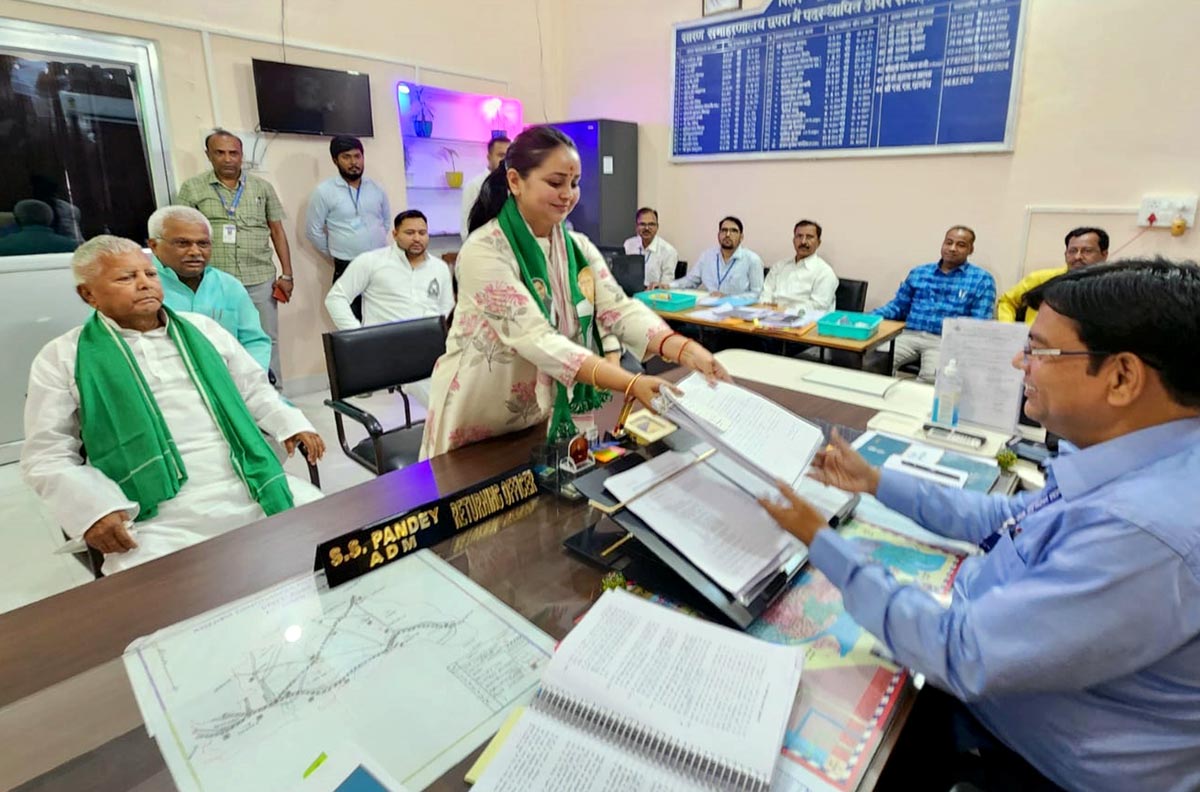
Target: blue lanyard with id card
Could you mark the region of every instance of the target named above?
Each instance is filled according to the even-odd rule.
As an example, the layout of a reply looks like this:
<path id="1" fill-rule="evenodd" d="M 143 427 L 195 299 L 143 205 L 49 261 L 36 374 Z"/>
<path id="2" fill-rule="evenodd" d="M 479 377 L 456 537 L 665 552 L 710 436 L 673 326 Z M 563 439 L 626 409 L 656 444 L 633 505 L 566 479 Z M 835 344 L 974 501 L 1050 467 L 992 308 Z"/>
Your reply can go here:
<path id="1" fill-rule="evenodd" d="M 718 252 L 718 254 L 716 265 L 718 277 L 717 290 L 719 292 L 721 286 L 732 270 L 736 262 L 736 254 L 730 258 L 729 263 L 724 275 L 721 274 L 721 262 L 722 258 Z"/>
<path id="2" fill-rule="evenodd" d="M 238 187 L 231 204 L 227 204 L 221 191 L 215 183 L 213 187 L 230 222 L 223 224 L 222 229 L 222 242 L 228 244 L 236 244 L 236 238 L 237 228 L 234 222 L 237 210 L 243 195 L 246 180 L 244 176 L 239 181 Z"/>

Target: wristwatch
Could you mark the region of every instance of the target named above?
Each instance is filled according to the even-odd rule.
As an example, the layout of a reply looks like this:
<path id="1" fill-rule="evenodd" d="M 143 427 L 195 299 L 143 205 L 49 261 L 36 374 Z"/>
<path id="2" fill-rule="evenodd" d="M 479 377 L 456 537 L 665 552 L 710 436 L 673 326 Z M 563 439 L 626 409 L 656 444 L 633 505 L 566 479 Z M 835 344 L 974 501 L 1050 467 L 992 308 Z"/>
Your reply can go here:
<path id="1" fill-rule="evenodd" d="M 281 280 L 290 282 L 294 281 L 294 277 L 291 275 L 285 274 L 279 276 L 277 280 Z"/>

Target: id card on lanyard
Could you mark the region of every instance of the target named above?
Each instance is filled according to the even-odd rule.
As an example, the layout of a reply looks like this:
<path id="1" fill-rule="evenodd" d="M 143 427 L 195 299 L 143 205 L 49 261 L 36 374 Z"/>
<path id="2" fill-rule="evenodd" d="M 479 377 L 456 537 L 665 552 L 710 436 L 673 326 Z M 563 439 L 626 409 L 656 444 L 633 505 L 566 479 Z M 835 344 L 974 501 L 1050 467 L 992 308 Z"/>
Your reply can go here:
<path id="1" fill-rule="evenodd" d="M 723 276 L 721 273 L 721 257 L 719 253 L 716 265 L 718 277 L 717 287 L 716 291 L 720 291 L 723 283 L 732 270 L 736 262 L 736 255 L 730 259 L 729 264 Z"/>
<path id="2" fill-rule="evenodd" d="M 361 181 L 357 188 L 352 190 L 348 184 L 346 184 L 347 189 L 350 194 L 351 201 L 353 205 L 355 213 L 355 217 L 350 222 L 350 227 L 356 230 L 360 229 L 364 226 L 360 212 L 360 200 L 362 184 Z"/>
<path id="3" fill-rule="evenodd" d="M 1018 514 L 1004 521 L 998 530 L 983 540 L 979 545 L 985 553 L 990 551 L 1004 535 L 1015 536 L 1021 532 L 1020 523 L 1035 513 L 1051 505 L 1061 499 L 1061 493 L 1058 487 L 1054 486 L 1042 494 Z"/>
<path id="4" fill-rule="evenodd" d="M 229 221 L 222 226 L 222 242 L 226 244 L 236 244 L 237 228 L 234 221 L 237 209 L 243 196 L 245 184 L 244 175 L 239 181 L 238 187 L 231 204 L 227 204 L 221 190 L 214 183 L 213 187 Z"/>

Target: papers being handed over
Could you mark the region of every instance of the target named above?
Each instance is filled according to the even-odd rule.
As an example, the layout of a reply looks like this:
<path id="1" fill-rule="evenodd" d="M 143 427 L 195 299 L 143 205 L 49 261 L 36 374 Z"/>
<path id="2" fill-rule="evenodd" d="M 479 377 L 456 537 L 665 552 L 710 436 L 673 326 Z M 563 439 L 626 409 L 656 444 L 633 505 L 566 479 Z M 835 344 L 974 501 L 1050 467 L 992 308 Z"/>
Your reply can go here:
<path id="1" fill-rule="evenodd" d="M 765 486 L 757 486 L 751 491 L 757 495 L 774 494 L 773 480 L 780 479 L 795 488 L 803 481 L 805 472 L 825 439 L 822 430 L 761 395 L 731 383 L 720 382 L 711 387 L 699 373 L 692 373 L 678 384 L 682 396 L 665 389 L 655 404 L 657 411 L 718 449 L 718 456 L 728 457 L 760 479 Z"/>
<path id="2" fill-rule="evenodd" d="M 542 687 L 476 785 L 475 792 L 599 792 L 634 789 L 668 792 L 702 789 L 734 789 L 767 792 L 800 680 L 805 648 L 772 645 L 616 590 L 606 592 L 564 640 L 543 675 Z"/>
<path id="3" fill-rule="evenodd" d="M 822 487 L 804 474 L 824 438 L 821 430 L 766 398 L 731 383 L 708 384 L 696 373 L 680 382 L 681 396 L 665 390 L 656 407 L 667 417 L 703 441 L 688 451 L 668 452 L 606 480 L 605 485 L 609 492 L 716 584 L 742 603 L 752 602 L 784 567 L 795 568 L 808 554 L 803 545 L 781 529 L 759 504 L 756 498 L 778 496 L 774 481 L 782 480 L 815 502 L 827 516 L 849 511 L 857 499 L 842 492 Z"/>

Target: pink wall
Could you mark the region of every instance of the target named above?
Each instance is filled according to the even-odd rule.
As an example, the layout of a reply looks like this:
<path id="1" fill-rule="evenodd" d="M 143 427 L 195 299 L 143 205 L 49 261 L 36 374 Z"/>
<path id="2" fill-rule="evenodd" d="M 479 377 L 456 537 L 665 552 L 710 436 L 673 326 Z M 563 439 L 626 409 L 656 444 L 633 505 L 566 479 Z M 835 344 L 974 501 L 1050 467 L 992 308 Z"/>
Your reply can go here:
<path id="1" fill-rule="evenodd" d="M 980 235 L 974 260 L 992 271 L 1002 289 L 1014 283 L 1022 271 L 1062 262 L 1062 234 L 1074 225 L 1099 223 L 1111 232 L 1114 248 L 1137 233 L 1132 209 L 1146 192 L 1200 192 L 1200 159 L 1195 154 L 1200 121 L 1200 81 L 1195 80 L 1194 30 L 1200 29 L 1200 2 L 1169 0 L 1150 9 L 1138 0 L 1029 0 L 1015 152 L 1004 154 L 670 164 L 671 25 L 699 17 L 700 0 L 586 0 L 566 3 L 564 25 L 604 45 L 570 49 L 562 64 L 563 100 L 568 118 L 610 117 L 640 123 L 640 202 L 659 207 L 663 234 L 689 262 L 714 242 L 718 218 L 733 213 L 746 222 L 746 243 L 770 262 L 791 255 L 791 227 L 799 217 L 813 217 L 825 225 L 822 253 L 841 275 L 870 280 L 869 306 L 886 301 L 911 265 L 937 259 L 943 230 L 955 222 L 972 225 Z M 1125 253 L 1159 253 L 1175 257 L 1200 257 L 1200 239 L 1194 231 L 1177 240 L 1164 230 L 1152 230 L 1126 249 Z M 1119 209 L 1106 214 L 1032 212 L 1026 250 L 1023 245 L 1027 206 Z"/>

